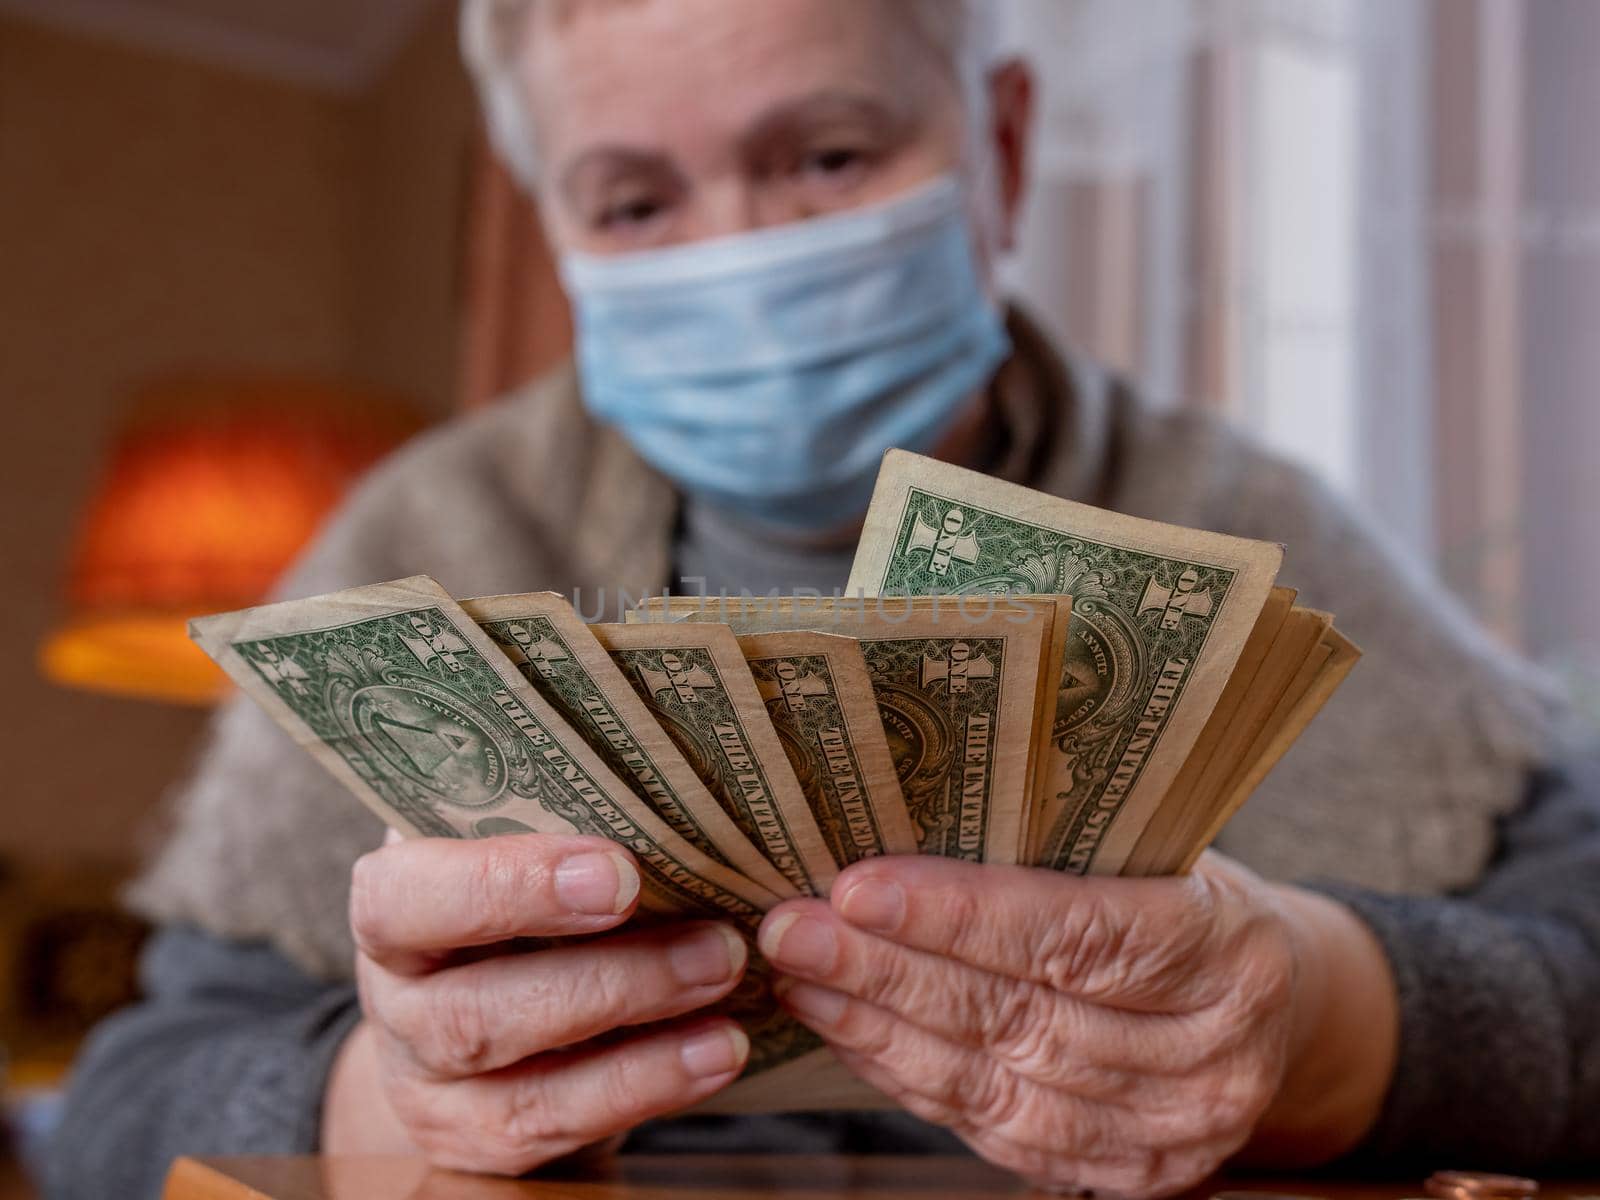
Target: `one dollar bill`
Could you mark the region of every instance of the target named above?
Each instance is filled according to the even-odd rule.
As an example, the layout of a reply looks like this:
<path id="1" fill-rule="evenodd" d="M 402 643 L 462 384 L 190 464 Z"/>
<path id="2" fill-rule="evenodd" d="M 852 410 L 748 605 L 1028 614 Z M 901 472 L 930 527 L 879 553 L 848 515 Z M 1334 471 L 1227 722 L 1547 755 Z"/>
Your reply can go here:
<path id="1" fill-rule="evenodd" d="M 466 838 L 522 833 L 602 836 L 631 850 L 642 868 L 641 907 L 653 913 L 725 918 L 752 937 L 770 894 L 685 842 L 627 788 L 526 681 L 495 644 L 431 578 L 416 577 L 194 621 L 190 633 L 208 654 L 305 749 L 392 827 L 407 835 Z M 763 993 L 765 967 L 753 955 L 751 976 L 729 1007 L 752 1034 L 751 1072 L 760 1072 L 815 1050 L 816 1040 L 781 1014 Z"/>
<path id="2" fill-rule="evenodd" d="M 810 631 L 796 631 L 744 636 L 738 642 L 802 788 L 808 798 L 835 860 L 843 867 L 870 856 L 918 853 L 918 840 L 907 810 L 879 716 L 871 679 L 859 645 L 854 639 Z"/>
<path id="3" fill-rule="evenodd" d="M 839 871 L 781 744 L 736 639 L 727 629 L 712 626 L 600 624 L 591 629 L 638 694 L 742 832 L 797 889 L 806 894 L 825 894 Z"/>
<path id="4" fill-rule="evenodd" d="M 825 600 L 772 609 L 758 601 L 738 616 L 719 604 L 686 614 L 691 623 L 726 621 L 741 636 L 804 628 L 853 637 L 859 640 L 908 810 L 915 825 L 922 853 L 971 861 L 1010 864 L 1020 862 L 1027 825 L 1030 745 L 1046 623 L 1046 611 L 988 604 L 972 614 L 923 612 L 910 602 L 832 602 Z"/>
<path id="5" fill-rule="evenodd" d="M 713 797 L 566 598 L 550 592 L 462 600 L 462 608 L 484 629 L 533 686 L 560 713 L 606 764 L 680 836 L 713 858 L 759 884 L 777 899 L 800 894 L 742 833 Z"/>
<path id="6" fill-rule="evenodd" d="M 867 596 L 994 593 L 1071 594 L 1073 605 L 1044 762 L 1031 851 L 1036 862 L 1071 872 L 1115 874 L 1123 865 L 1200 733 L 1272 587 L 1283 557 L 1280 546 L 1140 520 L 1046 495 L 906 452 L 893 450 L 885 456 L 847 589 Z"/>

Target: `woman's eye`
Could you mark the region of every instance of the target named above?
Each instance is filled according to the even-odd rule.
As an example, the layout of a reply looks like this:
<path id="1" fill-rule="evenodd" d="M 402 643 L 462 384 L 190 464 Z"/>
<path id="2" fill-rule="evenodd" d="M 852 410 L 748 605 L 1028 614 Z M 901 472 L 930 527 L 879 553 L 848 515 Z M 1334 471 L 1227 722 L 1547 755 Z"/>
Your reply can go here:
<path id="1" fill-rule="evenodd" d="M 663 211 L 664 205 L 655 198 L 639 197 L 609 205 L 602 209 L 597 220 L 598 227 L 604 229 L 628 228 L 648 223 Z"/>
<path id="2" fill-rule="evenodd" d="M 859 168 L 866 163 L 866 155 L 857 149 L 848 147 L 833 147 L 814 152 L 806 157 L 803 162 L 805 172 L 825 176 L 838 176 Z"/>

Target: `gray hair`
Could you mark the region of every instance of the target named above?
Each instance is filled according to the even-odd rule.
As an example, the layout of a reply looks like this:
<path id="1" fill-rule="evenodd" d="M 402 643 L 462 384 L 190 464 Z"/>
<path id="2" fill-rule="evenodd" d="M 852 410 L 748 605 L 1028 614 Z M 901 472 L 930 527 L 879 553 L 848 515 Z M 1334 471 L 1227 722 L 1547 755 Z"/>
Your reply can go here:
<path id="1" fill-rule="evenodd" d="M 462 0 L 461 41 L 464 57 L 477 87 L 492 144 L 521 184 L 531 191 L 539 179 L 539 165 L 524 95 L 516 72 L 527 32 L 527 19 L 536 0 Z M 983 96 L 984 81 L 998 51 L 994 0 L 888 0 L 890 11 L 904 15 L 960 83 L 970 105 Z"/>

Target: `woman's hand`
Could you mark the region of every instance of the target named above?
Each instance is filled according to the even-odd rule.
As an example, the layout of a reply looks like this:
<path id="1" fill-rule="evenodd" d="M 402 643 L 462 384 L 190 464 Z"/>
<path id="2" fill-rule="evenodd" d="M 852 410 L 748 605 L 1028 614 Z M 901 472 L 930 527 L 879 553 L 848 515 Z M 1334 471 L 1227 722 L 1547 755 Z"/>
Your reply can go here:
<path id="1" fill-rule="evenodd" d="M 1041 1185 L 1142 1197 L 1173 1193 L 1205 1177 L 1249 1143 L 1282 1162 L 1328 1159 L 1353 1146 L 1376 1118 L 1393 1066 L 1397 1019 L 1392 980 L 1378 945 L 1352 913 L 1310 893 L 1270 886 L 1221 857 L 1210 855 L 1184 879 L 1083 879 L 1040 870 L 911 858 L 868 860 L 841 874 L 829 902 L 793 901 L 770 912 L 761 931 L 761 950 L 786 977 L 778 984 L 785 1006 L 828 1041 L 848 1067 L 919 1116 L 955 1130 L 980 1155 Z"/>
<path id="2" fill-rule="evenodd" d="M 514 1175 L 626 1131 L 646 1119 L 702 1101 L 734 1080 L 745 1063 L 749 1041 L 731 1020 L 705 1017 L 597 1046 L 582 1043 L 624 1027 L 683 1016 L 727 996 L 743 973 L 747 953 L 743 941 L 726 925 L 698 923 L 593 939 L 631 916 L 639 894 L 639 870 L 627 851 L 603 839 L 524 835 L 472 841 L 426 840 L 392 844 L 360 860 L 354 870 L 350 918 L 358 948 L 357 975 L 365 1018 L 341 1051 L 325 1099 L 322 1148 L 330 1153 L 421 1152 L 439 1166 Z M 525 952 L 483 953 L 512 939 L 590 936 L 584 943 Z"/>

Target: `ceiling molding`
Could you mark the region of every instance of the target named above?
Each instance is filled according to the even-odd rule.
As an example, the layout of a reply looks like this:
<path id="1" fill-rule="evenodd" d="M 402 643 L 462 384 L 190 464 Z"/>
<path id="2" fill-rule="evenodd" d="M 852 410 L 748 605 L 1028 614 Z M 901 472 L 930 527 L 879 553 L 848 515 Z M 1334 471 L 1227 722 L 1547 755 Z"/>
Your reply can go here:
<path id="1" fill-rule="evenodd" d="M 305 88 L 346 94 L 359 93 L 372 84 L 382 73 L 437 0 L 385 0 L 380 4 L 365 4 L 357 33 L 342 45 L 332 46 L 271 35 L 226 20 L 166 11 L 121 0 L 0 0 L 0 14 L 67 32 L 95 36 Z M 331 5 L 352 0 L 326 0 Z"/>

